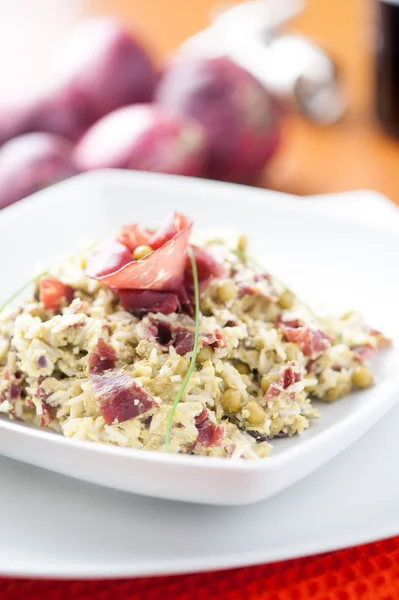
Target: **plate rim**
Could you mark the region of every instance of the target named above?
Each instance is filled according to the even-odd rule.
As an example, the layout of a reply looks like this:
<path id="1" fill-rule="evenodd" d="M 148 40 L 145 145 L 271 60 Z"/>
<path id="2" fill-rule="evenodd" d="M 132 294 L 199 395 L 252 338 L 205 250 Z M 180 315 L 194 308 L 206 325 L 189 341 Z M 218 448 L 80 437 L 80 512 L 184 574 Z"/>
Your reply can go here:
<path id="1" fill-rule="evenodd" d="M 106 184 L 113 185 L 127 184 L 133 187 L 136 183 L 149 189 L 158 189 L 163 190 L 165 186 L 171 190 L 178 188 L 189 191 L 191 187 L 207 189 L 214 189 L 220 191 L 227 190 L 233 195 L 249 194 L 248 199 L 261 204 L 265 202 L 274 202 L 273 197 L 278 197 L 280 202 L 292 209 L 292 202 L 295 201 L 295 210 L 311 215 L 317 219 L 323 220 L 327 219 L 357 228 L 367 229 L 371 232 L 376 231 L 389 234 L 395 238 L 395 230 L 378 223 L 369 223 L 357 222 L 352 219 L 348 220 L 339 215 L 326 215 L 314 210 L 308 203 L 302 205 L 301 200 L 311 200 L 315 203 L 323 197 L 330 198 L 365 193 L 388 200 L 386 196 L 377 191 L 368 189 L 350 190 L 339 192 L 304 196 L 248 185 L 187 176 L 110 168 L 81 173 L 36 192 L 11 205 L 0 210 L 0 221 L 12 219 L 24 212 L 24 207 L 29 206 L 33 203 L 44 202 L 51 196 L 77 186 Z"/>
<path id="2" fill-rule="evenodd" d="M 65 566 L 60 562 L 43 569 L 38 569 L 26 564 L 23 571 L 18 568 L 8 567 L 3 568 L 4 560 L 0 568 L 0 576 L 7 577 L 40 579 L 44 578 L 73 580 L 77 579 L 88 580 L 122 579 L 127 578 L 156 577 L 172 575 L 176 576 L 194 573 L 201 573 L 247 567 L 307 557 L 384 540 L 394 537 L 399 533 L 399 528 L 395 534 L 385 526 L 374 526 L 373 531 L 363 534 L 352 533 L 342 536 L 331 536 L 326 538 L 321 545 L 316 539 L 287 545 L 280 548 L 278 553 L 271 556 L 272 551 L 267 548 L 233 556 L 215 556 L 211 554 L 200 560 L 193 558 L 180 559 L 178 569 L 174 565 L 175 559 L 158 558 L 154 560 L 149 559 L 136 569 L 133 561 L 121 565 L 105 568 L 103 564 L 97 567 L 93 561 L 89 568 L 76 563 L 72 566 Z"/>

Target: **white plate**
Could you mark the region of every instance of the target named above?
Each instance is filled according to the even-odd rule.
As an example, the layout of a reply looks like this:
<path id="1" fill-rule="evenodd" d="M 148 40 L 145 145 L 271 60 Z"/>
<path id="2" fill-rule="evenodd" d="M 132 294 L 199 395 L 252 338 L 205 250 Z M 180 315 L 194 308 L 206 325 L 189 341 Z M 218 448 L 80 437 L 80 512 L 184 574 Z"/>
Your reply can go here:
<path id="1" fill-rule="evenodd" d="M 194 572 L 262 563 L 328 551 L 399 534 L 399 472 L 397 466 L 399 451 L 399 406 L 396 406 L 374 429 L 345 452 L 305 479 L 274 497 L 252 505 L 239 507 L 206 506 L 147 498 L 85 483 L 0 457 L 0 508 L 3 515 L 0 539 L 0 575 L 84 578 L 123 577 Z"/>
<path id="2" fill-rule="evenodd" d="M 396 272 L 399 253 L 399 240 L 395 233 L 323 216 L 281 194 L 256 189 L 185 178 L 158 176 L 152 174 L 110 171 L 82 176 L 45 191 L 0 213 L 0 250 L 7 263 L 3 266 L 2 293 L 6 296 L 30 277 L 31 266 L 39 260 L 45 265 L 59 252 L 69 253 L 81 243 L 99 236 L 113 227 L 128 222 L 157 223 L 173 208 L 193 217 L 198 228 L 220 226 L 249 233 L 255 253 L 268 269 L 287 281 L 301 296 L 314 304 L 325 299 L 338 310 L 358 307 L 375 327 L 394 335 L 398 333 Z M 277 441 L 270 460 L 263 461 L 230 461 L 200 457 L 149 453 L 76 441 L 6 420 L 0 420 L 0 454 L 84 480 L 123 490 L 157 497 L 213 504 L 245 504 L 269 497 L 311 473 L 346 448 L 377 422 L 398 398 L 399 378 L 396 365 L 399 353 L 393 348 L 377 361 L 375 367 L 379 382 L 371 389 L 324 408 L 322 418 L 300 437 Z"/>

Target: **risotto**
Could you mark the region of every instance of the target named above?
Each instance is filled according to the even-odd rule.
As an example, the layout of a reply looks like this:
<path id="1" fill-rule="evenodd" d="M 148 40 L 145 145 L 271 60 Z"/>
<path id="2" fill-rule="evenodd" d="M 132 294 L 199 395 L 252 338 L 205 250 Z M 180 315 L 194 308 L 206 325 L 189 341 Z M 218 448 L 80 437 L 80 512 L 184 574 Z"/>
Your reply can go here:
<path id="1" fill-rule="evenodd" d="M 175 212 L 157 232 L 137 225 L 124 226 L 96 247 L 64 260 L 33 282 L 30 298 L 7 305 L 0 316 L 0 411 L 11 418 L 56 431 L 69 437 L 146 450 L 235 458 L 258 459 L 268 457 L 274 439 L 300 434 L 319 413 L 312 405 L 314 398 L 329 403 L 349 394 L 355 388 L 367 388 L 373 384 L 373 374 L 365 364 L 377 350 L 390 344 L 386 337 L 363 322 L 353 311 L 337 318 L 319 318 L 284 285 L 249 257 L 245 237 L 195 240 L 191 220 Z"/>

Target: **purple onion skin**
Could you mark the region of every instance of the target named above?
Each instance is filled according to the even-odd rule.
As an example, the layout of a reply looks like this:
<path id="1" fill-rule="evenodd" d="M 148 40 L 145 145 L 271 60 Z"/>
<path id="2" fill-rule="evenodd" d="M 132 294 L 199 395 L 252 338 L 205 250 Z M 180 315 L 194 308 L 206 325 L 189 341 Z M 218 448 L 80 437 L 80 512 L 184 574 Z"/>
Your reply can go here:
<path id="1" fill-rule="evenodd" d="M 4 144 L 0 150 L 0 209 L 10 205 L 31 194 L 52 184 L 77 174 L 78 170 L 74 164 L 71 157 L 72 145 L 66 140 L 58 136 L 47 133 L 32 133 L 17 137 Z"/>
<path id="2" fill-rule="evenodd" d="M 255 438 L 256 442 L 259 443 L 263 442 L 267 442 L 269 441 L 269 437 L 265 434 L 259 432 L 255 430 L 245 429 L 244 431 L 252 437 Z"/>
<path id="3" fill-rule="evenodd" d="M 275 102 L 257 80 L 253 76 L 226 57 L 216 58 L 202 58 L 198 57 L 178 60 L 167 69 L 158 87 L 155 100 L 162 106 L 179 114 L 197 119 L 205 129 L 210 143 L 209 158 L 207 168 L 207 175 L 212 178 L 243 183 L 253 183 L 266 163 L 276 150 L 280 137 L 279 110 Z"/>
<path id="4" fill-rule="evenodd" d="M 105 115 L 118 108 L 130 104 L 150 102 L 153 98 L 159 75 L 148 54 L 140 42 L 115 19 L 107 17 L 101 17 L 82 22 L 60 48 L 54 60 L 53 68 L 54 76 L 49 98 L 53 95 L 56 104 L 61 103 L 79 113 L 80 129 L 86 128 Z"/>
<path id="5" fill-rule="evenodd" d="M 37 360 L 37 366 L 40 368 L 46 368 L 48 363 L 45 355 L 40 355 Z"/>
<path id="6" fill-rule="evenodd" d="M 118 168 L 150 171 L 191 176 L 197 176 L 202 174 L 207 152 L 207 140 L 203 129 L 197 121 L 183 116 L 176 116 L 153 104 L 136 104 L 120 108 L 104 117 L 92 126 L 75 146 L 74 158 L 78 168 L 82 171 L 105 168 Z"/>
<path id="7" fill-rule="evenodd" d="M 45 91 L 39 95 L 27 94 L 25 98 L 21 98 L 0 102 L 0 146 L 15 137 L 34 132 L 46 132 L 56 134 L 71 140 L 77 140 L 90 125 L 90 116 L 83 100 L 78 94 L 69 94 L 64 90 L 50 92 Z"/>
<path id="8" fill-rule="evenodd" d="M 54 133 L 75 141 L 97 120 L 112 111 L 124 105 L 152 100 L 159 75 L 144 47 L 115 19 L 104 17 L 82 22 L 60 47 L 53 60 L 53 65 L 48 83 L 39 94 L 28 90 L 24 96 L 0 101 L 0 146 L 14 137 L 33 132 L 45 132 Z"/>
<path id="9" fill-rule="evenodd" d="M 2 100 L 0 104 L 0 146 L 12 138 L 22 134 L 32 132 L 32 112 L 33 108 L 31 99 L 28 97 L 23 98 L 14 98 L 6 100 Z"/>

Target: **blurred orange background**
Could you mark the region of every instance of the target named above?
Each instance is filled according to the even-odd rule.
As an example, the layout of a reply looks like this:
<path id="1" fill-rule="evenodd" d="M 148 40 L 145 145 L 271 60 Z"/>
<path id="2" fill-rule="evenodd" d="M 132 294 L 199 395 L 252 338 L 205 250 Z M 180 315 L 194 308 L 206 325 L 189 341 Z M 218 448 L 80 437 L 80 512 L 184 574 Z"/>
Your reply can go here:
<path id="1" fill-rule="evenodd" d="M 374 121 L 372 107 L 372 49 L 373 43 L 372 14 L 372 0 L 308 0 L 304 11 L 286 27 L 310 36 L 334 54 L 341 68 L 349 105 L 348 113 L 340 123 L 329 127 L 313 125 L 293 113 L 285 121 L 285 136 L 280 151 L 263 175 L 262 184 L 268 187 L 297 194 L 313 194 L 365 188 L 378 190 L 399 204 L 399 177 L 395 174 L 399 168 L 399 144 L 384 134 Z M 7 3 L 6 14 L 0 22 L 0 52 L 7 52 L 10 59 L 8 67 L 16 85 L 21 78 L 15 64 L 19 61 L 30 61 L 28 67 L 24 64 L 24 77 L 27 70 L 31 78 L 39 81 L 40 64 L 48 60 L 48 52 L 77 20 L 84 16 L 106 13 L 120 16 L 133 28 L 142 30 L 143 37 L 148 39 L 148 45 L 158 51 L 160 57 L 167 57 L 184 39 L 209 25 L 211 12 L 219 2 L 215 0 L 103 0 L 56 2 L 52 0 L 39 0 L 28 4 L 23 0 Z M 32 56 L 26 57 L 26 50 L 15 39 L 15 28 L 10 27 L 11 16 L 23 34 L 32 36 Z M 21 13 L 25 18 L 21 24 Z"/>
<path id="2" fill-rule="evenodd" d="M 372 56 L 371 51 L 373 43 L 372 16 L 372 2 L 357 0 L 307 0 L 305 11 L 287 26 L 310 36 L 333 53 L 342 69 L 349 105 L 348 113 L 341 123 L 328 127 L 311 125 L 298 116 L 292 115 L 286 120 L 284 144 L 263 177 L 263 185 L 296 194 L 313 194 L 367 188 L 378 190 L 399 204 L 399 144 L 381 132 L 372 117 Z M 211 11 L 215 6 L 215 0 L 92 0 L 91 10 L 96 13 L 106 12 L 120 15 L 133 26 L 138 23 L 163 54 L 167 55 L 186 38 L 208 25 Z"/>

